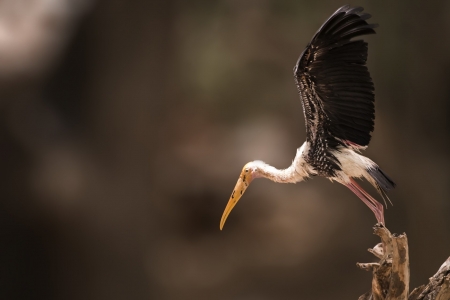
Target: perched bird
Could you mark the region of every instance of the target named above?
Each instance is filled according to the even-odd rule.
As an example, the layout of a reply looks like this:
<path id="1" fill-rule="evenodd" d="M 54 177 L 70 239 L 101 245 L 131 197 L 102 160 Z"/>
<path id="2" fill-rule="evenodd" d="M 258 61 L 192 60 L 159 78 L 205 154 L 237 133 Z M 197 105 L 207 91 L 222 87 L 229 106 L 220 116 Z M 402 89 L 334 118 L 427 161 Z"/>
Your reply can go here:
<path id="1" fill-rule="evenodd" d="M 362 12 L 363 8 L 359 7 L 353 8 L 347 5 L 340 8 L 321 26 L 299 58 L 294 68 L 294 76 L 303 107 L 306 126 L 306 141 L 297 151 L 291 166 L 283 170 L 279 170 L 261 161 L 251 161 L 244 166 L 222 216 L 220 226 L 221 230 L 228 216 L 251 182 L 256 178 L 264 177 L 279 183 L 294 183 L 306 180 L 309 176 L 322 176 L 345 185 L 363 201 L 373 212 L 378 222 L 384 223 L 384 214 L 383 205 L 376 200 L 357 184 L 354 178 L 363 178 L 373 185 L 384 199 L 387 191 L 395 187 L 395 183 L 381 170 L 377 164 L 368 158 L 359 154 L 360 150 L 367 149 L 374 126 L 374 86 L 366 64 L 369 47 L 365 41 L 352 39 L 363 35 L 375 33 L 376 24 L 368 24 L 366 20 L 372 16 Z"/>

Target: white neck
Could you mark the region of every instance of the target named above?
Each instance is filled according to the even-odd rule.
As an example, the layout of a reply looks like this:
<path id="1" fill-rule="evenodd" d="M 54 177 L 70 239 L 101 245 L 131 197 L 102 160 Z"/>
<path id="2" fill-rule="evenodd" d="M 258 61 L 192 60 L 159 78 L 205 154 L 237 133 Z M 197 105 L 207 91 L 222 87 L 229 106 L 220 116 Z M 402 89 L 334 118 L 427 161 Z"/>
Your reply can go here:
<path id="1" fill-rule="evenodd" d="M 264 178 L 265 178 L 269 179 L 275 182 L 284 183 L 295 183 L 303 180 L 305 178 L 296 172 L 294 164 L 287 168 L 282 170 L 276 169 L 276 168 L 266 164 L 262 167 L 258 170 L 258 175 Z"/>
<path id="2" fill-rule="evenodd" d="M 309 175 L 306 169 L 307 165 L 304 160 L 302 154 L 305 149 L 305 144 L 297 150 L 296 156 L 294 160 L 291 165 L 287 169 L 280 170 L 261 161 L 256 161 L 252 162 L 256 168 L 256 177 L 261 177 L 269 179 L 275 182 L 284 183 L 294 183 L 299 182 L 305 180 Z"/>

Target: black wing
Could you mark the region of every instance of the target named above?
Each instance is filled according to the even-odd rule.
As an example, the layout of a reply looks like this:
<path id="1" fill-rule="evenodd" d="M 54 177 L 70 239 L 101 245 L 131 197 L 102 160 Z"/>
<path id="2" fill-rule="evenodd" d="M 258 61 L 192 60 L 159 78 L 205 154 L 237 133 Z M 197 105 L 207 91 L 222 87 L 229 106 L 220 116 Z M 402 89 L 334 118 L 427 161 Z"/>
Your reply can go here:
<path id="1" fill-rule="evenodd" d="M 321 27 L 301 55 L 294 69 L 294 73 L 301 98 L 305 117 L 307 133 L 307 140 L 311 146 L 310 155 L 319 171 L 332 172 L 333 169 L 339 169 L 339 163 L 329 151 L 341 145 L 351 146 L 357 148 L 361 148 L 369 144 L 374 126 L 374 87 L 366 65 L 368 44 L 362 40 L 350 41 L 355 37 L 368 34 L 374 34 L 376 25 L 367 23 L 366 20 L 370 18 L 369 14 L 362 13 L 363 7 L 352 8 L 348 6 L 343 6 L 334 13 Z M 322 158 L 320 162 L 315 160 Z"/>

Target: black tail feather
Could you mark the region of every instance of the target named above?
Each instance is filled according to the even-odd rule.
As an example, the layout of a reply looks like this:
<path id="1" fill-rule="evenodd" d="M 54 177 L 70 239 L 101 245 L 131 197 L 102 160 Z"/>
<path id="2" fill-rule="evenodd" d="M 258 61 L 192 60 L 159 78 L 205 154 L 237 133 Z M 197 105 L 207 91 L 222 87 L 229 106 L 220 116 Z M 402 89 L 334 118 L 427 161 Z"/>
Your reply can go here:
<path id="1" fill-rule="evenodd" d="M 385 193 L 390 190 L 391 190 L 396 187 L 396 185 L 391 178 L 387 175 L 377 166 L 374 168 L 369 168 L 367 171 L 371 177 L 375 180 L 380 189 Z"/>

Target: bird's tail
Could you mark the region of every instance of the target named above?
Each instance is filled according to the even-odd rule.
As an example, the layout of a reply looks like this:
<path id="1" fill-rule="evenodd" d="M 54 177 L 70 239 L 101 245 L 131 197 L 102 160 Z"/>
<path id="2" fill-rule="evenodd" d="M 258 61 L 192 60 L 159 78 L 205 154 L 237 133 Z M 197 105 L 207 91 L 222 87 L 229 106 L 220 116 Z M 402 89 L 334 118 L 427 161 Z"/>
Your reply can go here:
<path id="1" fill-rule="evenodd" d="M 390 177 L 385 173 L 376 165 L 373 167 L 371 167 L 367 169 L 367 173 L 369 174 L 371 178 L 368 178 L 369 182 L 374 186 L 382 197 L 386 205 L 386 198 L 392 205 L 392 203 L 386 193 L 388 191 L 393 189 L 396 185 Z"/>

